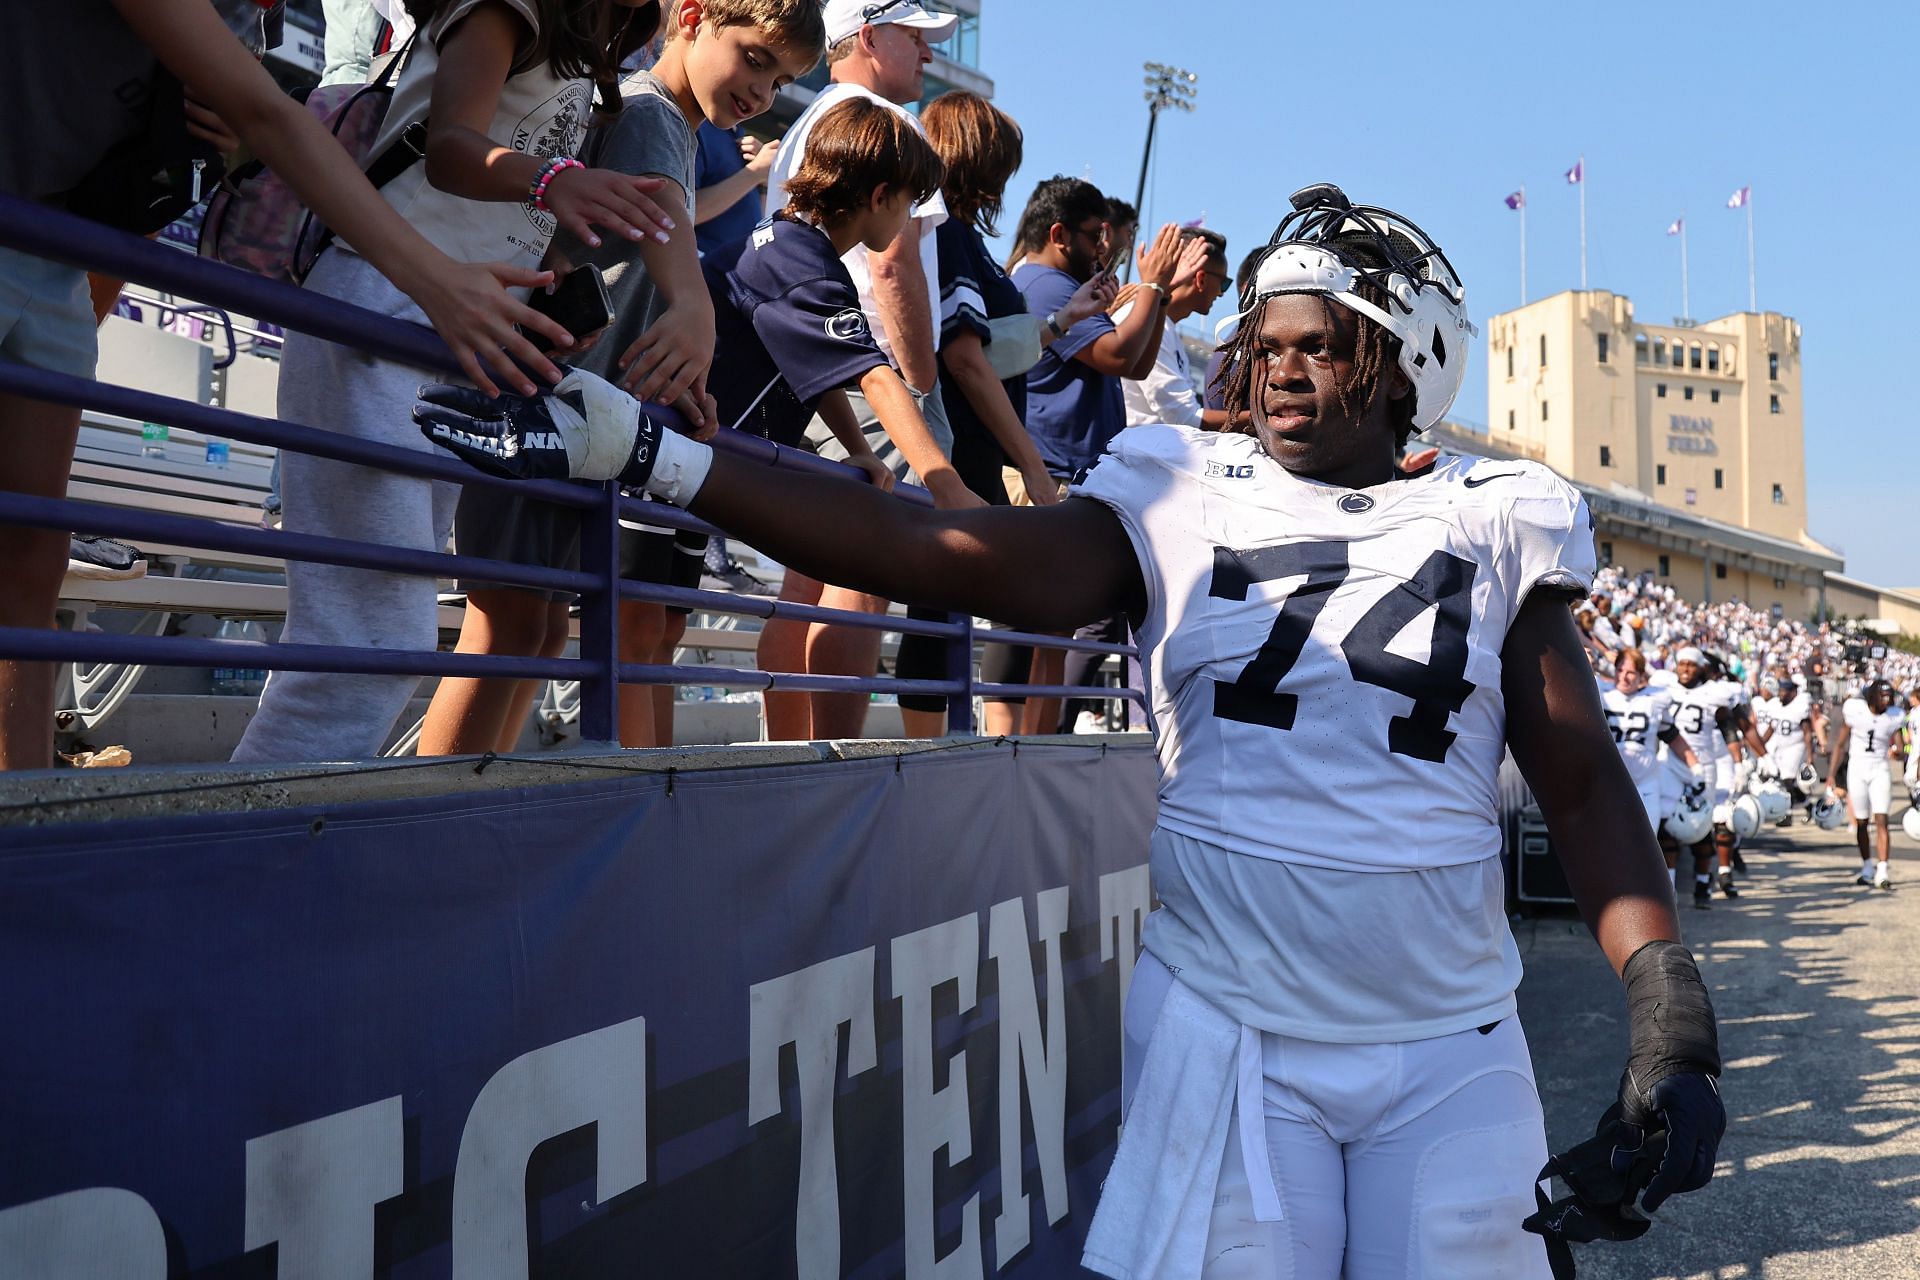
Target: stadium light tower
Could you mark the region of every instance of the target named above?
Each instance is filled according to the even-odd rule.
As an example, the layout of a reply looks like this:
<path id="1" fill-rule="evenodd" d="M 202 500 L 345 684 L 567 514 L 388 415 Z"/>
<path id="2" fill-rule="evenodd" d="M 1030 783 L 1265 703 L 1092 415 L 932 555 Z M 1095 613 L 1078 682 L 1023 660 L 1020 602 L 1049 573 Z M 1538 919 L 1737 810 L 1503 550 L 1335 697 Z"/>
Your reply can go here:
<path id="1" fill-rule="evenodd" d="M 1134 207 L 1144 217 L 1143 203 L 1158 114 L 1166 108 L 1192 112 L 1197 91 L 1197 76 L 1190 71 L 1154 62 L 1145 62 L 1143 66 L 1145 91 L 1144 96 L 1149 106 L 1149 125 L 1139 174 Z"/>

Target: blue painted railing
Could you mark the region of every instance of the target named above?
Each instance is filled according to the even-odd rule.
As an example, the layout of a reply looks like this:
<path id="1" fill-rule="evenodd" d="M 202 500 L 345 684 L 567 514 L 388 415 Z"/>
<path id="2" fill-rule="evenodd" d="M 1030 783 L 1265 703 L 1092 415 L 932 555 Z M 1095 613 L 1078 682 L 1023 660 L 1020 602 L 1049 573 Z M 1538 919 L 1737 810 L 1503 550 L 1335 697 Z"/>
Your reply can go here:
<path id="1" fill-rule="evenodd" d="M 0 360 L 0 391 L 388 471 L 466 484 L 494 485 L 582 511 L 582 568 L 573 571 L 361 542 L 0 490 L 0 523 L 199 547 L 220 551 L 445 578 L 462 577 L 580 594 L 581 618 L 578 658 L 542 658 L 0 628 L 0 658 L 443 676 L 572 679 L 581 685 L 581 733 L 588 742 L 614 742 L 620 683 L 693 684 L 795 692 L 906 693 L 947 698 L 949 732 L 970 733 L 974 695 L 1143 699 L 1139 689 L 982 683 L 973 676 L 972 651 L 976 639 L 1130 656 L 1127 646 L 1011 631 L 978 629 L 964 616 L 937 621 L 840 611 L 788 602 L 624 580 L 617 575 L 620 518 L 707 533 L 723 532 L 667 504 L 622 497 L 612 484 L 506 480 L 484 475 L 445 455 L 397 447 Z M 0 195 L 0 244 L 457 377 L 459 367 L 433 330 L 209 261 L 12 196 Z M 642 600 L 735 615 L 820 622 L 941 638 L 948 653 L 942 680 L 914 680 L 619 663 L 618 600 Z M 740 433 L 722 431 L 714 446 L 778 468 L 865 478 L 854 468 Z M 926 491 L 903 484 L 894 491 L 902 500 L 930 505 Z"/>

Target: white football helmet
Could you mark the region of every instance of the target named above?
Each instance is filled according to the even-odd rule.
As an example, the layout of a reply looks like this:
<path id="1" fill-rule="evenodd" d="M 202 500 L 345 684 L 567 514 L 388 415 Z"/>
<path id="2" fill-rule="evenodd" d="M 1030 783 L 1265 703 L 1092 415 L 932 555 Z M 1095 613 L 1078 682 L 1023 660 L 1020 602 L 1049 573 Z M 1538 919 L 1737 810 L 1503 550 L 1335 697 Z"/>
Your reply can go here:
<path id="1" fill-rule="evenodd" d="M 1292 210 L 1275 230 L 1239 313 L 1220 322 L 1215 330 L 1222 341 L 1267 298 L 1284 294 L 1322 294 L 1384 326 L 1400 343 L 1398 363 L 1415 391 L 1414 429 L 1424 430 L 1443 418 L 1464 381 L 1469 340 L 1479 332 L 1467 317 L 1461 280 L 1430 236 L 1403 216 L 1375 206 L 1353 204 L 1336 185 L 1325 183 L 1302 188 L 1291 197 Z M 1356 287 L 1364 281 L 1386 295 L 1385 307 L 1359 295 Z"/>
<path id="2" fill-rule="evenodd" d="M 1803 794 L 1812 799 L 1818 798 L 1825 790 L 1824 781 L 1811 763 L 1802 764 L 1797 777 L 1799 787 Z"/>
<path id="3" fill-rule="evenodd" d="M 1760 806 L 1763 819 L 1769 822 L 1776 822 L 1787 816 L 1791 808 L 1791 798 L 1786 789 L 1776 781 L 1768 780 L 1756 785 L 1751 794 Z"/>
<path id="4" fill-rule="evenodd" d="M 1683 846 L 1690 846 L 1706 838 L 1711 831 L 1712 819 L 1710 808 L 1704 798 L 1696 794 L 1690 797 L 1683 796 L 1667 816 L 1664 825 L 1669 835 Z"/>
<path id="5" fill-rule="evenodd" d="M 1763 820 L 1763 813 L 1760 803 L 1752 795 L 1740 795 L 1728 807 L 1730 811 L 1728 825 L 1737 840 L 1749 839 L 1759 831 Z"/>
<path id="6" fill-rule="evenodd" d="M 1830 831 L 1838 829 L 1846 824 L 1847 816 L 1843 805 L 1830 795 L 1821 798 L 1814 803 L 1813 810 L 1815 823 L 1820 829 Z"/>
<path id="7" fill-rule="evenodd" d="M 1901 823 L 1902 829 L 1908 837 L 1920 843 L 1920 809 L 1910 807 L 1902 816 Z"/>

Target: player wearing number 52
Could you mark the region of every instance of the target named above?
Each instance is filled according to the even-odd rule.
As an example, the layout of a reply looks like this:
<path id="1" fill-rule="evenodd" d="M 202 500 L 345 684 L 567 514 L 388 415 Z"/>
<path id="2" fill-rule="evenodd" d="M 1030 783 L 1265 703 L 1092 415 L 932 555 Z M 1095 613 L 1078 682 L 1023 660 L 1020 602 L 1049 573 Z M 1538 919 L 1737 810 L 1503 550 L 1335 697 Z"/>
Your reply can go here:
<path id="1" fill-rule="evenodd" d="M 1569 610 L 1595 571 L 1591 520 L 1579 494 L 1537 464 L 1449 459 L 1419 477 L 1396 477 L 1396 446 L 1443 415 L 1462 381 L 1470 333 L 1460 283 L 1438 247 L 1410 221 L 1321 185 L 1298 193 L 1255 274 L 1222 366 L 1223 400 L 1246 434 L 1150 425 L 1127 428 L 1070 498 L 1055 506 L 941 511 L 912 506 L 853 483 L 774 471 L 661 430 L 656 416 L 590 396 L 483 404 L 469 391 L 429 389 L 415 415 L 442 444 L 495 471 L 582 470 L 578 460 L 631 451 L 619 478 L 677 502 L 810 576 L 897 599 L 1059 633 L 1124 610 L 1132 620 L 1149 680 L 1162 783 L 1150 862 L 1161 907 L 1147 922 L 1126 1008 L 1128 1121 L 1088 1239 L 1086 1265 L 1110 1275 L 1198 1276 L 1208 1257 L 1290 1255 L 1296 1277 L 1468 1274 L 1543 1276 L 1568 1264 L 1567 1242 L 1638 1235 L 1661 1200 L 1706 1183 L 1723 1126 L 1713 1012 L 1673 913 L 1672 888 L 1633 781 L 1616 750 Z M 1514 1003 L 1521 964 L 1504 917 L 1495 774 L 1508 745 L 1534 788 L 1575 896 L 1627 990 L 1633 1052 L 1596 1139 L 1562 1156 L 1574 1194 L 1535 1214 L 1534 1186 L 1547 1157 L 1540 1105 Z M 1437 1231 L 1436 1214 L 1474 1226 Z"/>

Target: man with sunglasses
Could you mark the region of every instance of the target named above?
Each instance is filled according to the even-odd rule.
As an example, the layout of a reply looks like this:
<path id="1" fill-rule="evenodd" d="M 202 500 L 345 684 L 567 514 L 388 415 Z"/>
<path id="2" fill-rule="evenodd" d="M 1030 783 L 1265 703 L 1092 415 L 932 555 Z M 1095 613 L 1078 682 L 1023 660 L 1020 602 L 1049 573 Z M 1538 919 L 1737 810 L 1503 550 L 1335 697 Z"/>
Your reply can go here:
<path id="1" fill-rule="evenodd" d="M 1153 365 L 1144 378 L 1123 381 L 1127 426 L 1166 423 L 1217 431 L 1225 422 L 1225 410 L 1204 408 L 1204 391 L 1176 326 L 1192 315 L 1206 315 L 1231 286 L 1225 236 L 1215 230 L 1186 226 L 1179 231 L 1183 251 L 1165 309 L 1165 322 Z"/>

